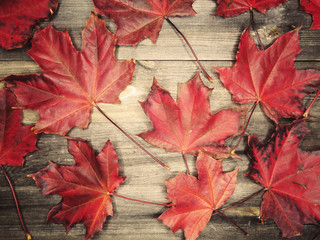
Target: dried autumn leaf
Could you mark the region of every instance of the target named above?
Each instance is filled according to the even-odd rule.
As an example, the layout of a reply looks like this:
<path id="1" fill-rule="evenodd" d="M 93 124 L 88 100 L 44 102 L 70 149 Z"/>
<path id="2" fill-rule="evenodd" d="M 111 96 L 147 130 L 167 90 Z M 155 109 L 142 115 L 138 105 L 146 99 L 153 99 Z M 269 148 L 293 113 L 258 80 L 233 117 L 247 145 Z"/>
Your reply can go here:
<path id="1" fill-rule="evenodd" d="M 264 14 L 265 14 L 267 10 L 274 8 L 287 1 L 288 0 L 217 0 L 217 4 L 219 5 L 217 8 L 215 15 L 219 16 L 228 17 L 236 16 L 245 12 L 255 9 L 260 12 Z"/>
<path id="2" fill-rule="evenodd" d="M 18 103 L 18 102 L 13 93 L 6 89 L 8 88 L 4 88 L 0 90 L 0 153 L 0 165 L 20 166 L 25 162 L 23 157 L 27 154 L 36 150 L 37 135 L 31 131 L 31 126 L 22 126 L 20 122 L 22 109 L 13 109 L 21 106 Z"/>
<path id="3" fill-rule="evenodd" d="M 87 228 L 85 239 L 88 240 L 92 238 L 95 233 L 101 230 L 107 216 L 113 216 L 113 209 L 110 194 L 124 181 L 125 177 L 120 177 L 118 174 L 119 167 L 116 153 L 110 141 L 107 141 L 98 156 L 96 158 L 94 151 L 87 142 L 80 141 L 68 140 L 68 147 L 69 151 L 74 157 L 75 161 L 75 165 L 71 166 L 60 166 L 50 162 L 48 166 L 37 173 L 30 175 L 41 189 L 43 194 L 59 194 L 62 198 L 61 202 L 50 210 L 46 221 L 59 224 L 63 224 L 68 232 L 76 223 L 82 222 Z"/>
<path id="4" fill-rule="evenodd" d="M 320 29 L 320 1 L 318 0 L 300 0 L 301 9 L 308 13 L 312 14 L 313 22 L 310 29 Z"/>
<path id="5" fill-rule="evenodd" d="M 115 33 L 117 38 L 117 44 L 122 45 L 135 45 L 140 41 L 146 38 L 150 38 L 154 44 L 155 43 L 163 24 L 164 19 L 168 17 L 179 17 L 190 16 L 196 14 L 192 7 L 192 5 L 195 0 L 155 0 L 151 1 L 145 0 L 107 0 L 109 1 L 101 0 L 93 0 L 95 7 L 95 12 L 108 17 L 115 22 L 118 27 Z"/>
<path id="6" fill-rule="evenodd" d="M 235 107 L 235 108 L 224 109 L 213 115 L 211 113 L 209 99 L 212 90 L 206 87 L 203 83 L 198 72 L 191 80 L 184 84 L 179 84 L 178 89 L 178 99 L 177 104 L 173 99 L 168 91 L 160 87 L 155 79 L 147 100 L 141 103 L 142 107 L 151 120 L 155 129 L 139 134 L 139 136 L 152 145 L 162 148 L 170 152 L 180 152 L 183 154 L 191 154 L 196 155 L 200 150 L 218 158 L 232 157 L 230 148 L 224 145 L 226 139 L 238 133 L 242 128 L 248 108 Z"/>
<path id="7" fill-rule="evenodd" d="M 26 42 L 31 35 L 32 28 L 37 22 L 41 20 L 45 20 L 49 19 L 52 14 L 56 11 L 58 4 L 58 0 L 14 0 L 10 1 L 2 0 L 0 3 L 0 47 L 6 49 L 10 49 L 22 47 Z"/>
<path id="8" fill-rule="evenodd" d="M 222 161 L 215 160 L 208 155 L 200 152 L 196 164 L 197 167 L 199 180 L 193 176 L 180 173 L 174 178 L 165 181 L 167 189 L 167 199 L 174 204 L 171 208 L 163 213 L 158 219 L 170 228 L 174 234 L 178 229 L 183 228 L 186 240 L 192 240 L 197 238 L 200 233 L 205 227 L 209 221 L 214 210 L 218 210 L 232 195 L 235 190 L 238 170 L 226 173 L 222 173 Z"/>
<path id="9" fill-rule="evenodd" d="M 98 103 L 120 103 L 119 95 L 131 81 L 135 66 L 134 60 L 129 61 L 119 62 L 114 58 L 115 41 L 114 37 L 106 28 L 104 22 L 92 14 L 87 23 L 82 35 L 82 49 L 79 53 L 73 46 L 67 32 L 63 32 L 57 31 L 50 26 L 36 33 L 32 41 L 32 48 L 27 52 L 39 65 L 42 71 L 41 75 L 33 75 L 11 76 L 5 78 L 21 103 L 28 108 L 36 110 L 39 114 L 40 118 L 34 128 L 35 133 L 44 132 L 65 135 L 72 127 L 77 126 L 81 128 L 86 128 L 89 123 L 92 109 Z"/>
<path id="10" fill-rule="evenodd" d="M 253 161 L 252 167 L 250 171 L 247 175 L 265 188 L 265 191 L 261 205 L 261 220 L 272 218 L 280 229 L 283 237 L 293 237 L 302 234 L 302 229 L 303 225 L 308 223 L 319 224 L 320 216 L 320 151 L 310 152 L 306 152 L 301 150 L 298 145 L 308 131 L 305 126 L 305 122 L 300 120 L 285 126 L 279 126 L 277 130 L 268 141 L 264 144 L 255 136 L 249 136 L 250 155 Z"/>
<path id="11" fill-rule="evenodd" d="M 225 86 L 232 94 L 232 100 L 240 104 L 259 102 L 261 107 L 267 116 L 277 123 L 280 118 L 300 118 L 304 112 L 305 108 L 302 102 L 303 97 L 315 91 L 319 88 L 320 78 L 320 72 L 315 70 L 296 70 L 294 64 L 296 55 L 300 53 L 299 38 L 298 33 L 299 29 L 289 32 L 281 36 L 274 42 L 272 46 L 265 50 L 259 50 L 249 32 L 249 28 L 243 33 L 239 46 L 239 50 L 236 56 L 237 60 L 235 64 L 232 68 L 214 68 L 219 74 L 221 80 Z"/>

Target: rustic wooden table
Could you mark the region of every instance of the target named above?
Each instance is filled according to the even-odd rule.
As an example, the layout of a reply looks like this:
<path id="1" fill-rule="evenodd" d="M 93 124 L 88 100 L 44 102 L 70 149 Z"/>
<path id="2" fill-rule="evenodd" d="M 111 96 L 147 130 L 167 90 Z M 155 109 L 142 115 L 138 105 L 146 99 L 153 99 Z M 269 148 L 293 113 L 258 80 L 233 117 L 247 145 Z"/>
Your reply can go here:
<path id="1" fill-rule="evenodd" d="M 111 118 L 130 133 L 134 135 L 152 128 L 150 121 L 141 108 L 137 100 L 145 100 L 154 77 L 176 97 L 177 83 L 187 82 L 196 72 L 198 67 L 185 43 L 165 21 L 155 46 L 150 40 L 144 40 L 135 47 L 119 47 L 116 52 L 117 59 L 122 60 L 135 58 L 137 64 L 132 83 L 121 96 L 122 104 L 118 105 L 101 104 L 101 108 L 106 111 Z M 146 144 L 142 139 L 135 138 L 162 161 L 171 167 L 171 172 L 162 168 L 118 131 L 115 127 L 105 120 L 98 111 L 93 111 L 90 127 L 85 130 L 73 129 L 69 135 L 89 140 L 97 153 L 109 138 L 114 145 L 119 158 L 120 175 L 127 176 L 125 183 L 117 189 L 116 193 L 129 197 L 158 202 L 167 203 L 164 180 L 174 177 L 179 172 L 185 172 L 185 165 L 179 153 L 168 153 L 161 149 Z M 193 5 L 198 14 L 191 17 L 171 19 L 187 37 L 197 53 L 199 58 L 215 81 L 212 83 L 202 77 L 206 85 L 214 88 L 210 101 L 213 112 L 235 105 L 231 100 L 231 96 L 221 83 L 212 67 L 231 67 L 234 62 L 241 33 L 249 24 L 249 13 L 230 18 L 215 17 L 216 2 L 212 0 L 197 0 Z M 60 196 L 42 196 L 39 188 L 35 186 L 34 181 L 26 176 L 45 167 L 49 160 L 61 164 L 73 165 L 73 159 L 67 150 L 66 140 L 62 136 L 41 134 L 37 145 L 39 150 L 28 155 L 24 167 L 6 167 L 15 188 L 27 227 L 34 239 L 58 240 L 65 239 L 84 239 L 85 227 L 79 223 L 66 235 L 63 225 L 46 224 L 46 215 L 51 208 L 60 201 Z M 302 24 L 300 35 L 302 52 L 297 58 L 295 66 L 299 69 L 320 69 L 320 30 L 309 31 L 311 16 L 300 10 L 298 0 L 291 0 L 270 11 L 265 15 L 255 12 L 256 24 L 265 46 L 269 46 L 278 36 Z M 155 219 L 166 209 L 164 207 L 148 205 L 117 198 L 113 200 L 115 212 L 113 217 L 108 217 L 101 232 L 97 233 L 92 239 L 184 239 L 182 229 L 173 235 L 170 229 Z M 197 239 L 281 239 L 280 232 L 272 220 L 267 220 L 262 225 L 259 216 L 259 207 L 261 199 L 261 195 L 225 213 L 250 234 L 248 238 L 222 217 L 214 216 Z M 42 23 L 41 28 L 51 24 L 58 30 L 67 29 L 76 48 L 81 47 L 81 32 L 93 8 L 92 0 L 60 0 L 58 10 L 49 22 Z M 0 173 L 0 239 L 10 240 L 25 239 L 18 217 L 10 190 L 4 176 Z M 40 73 L 40 68 L 25 52 L 31 44 L 23 49 L 7 51 L 0 49 L 0 78 L 13 74 Z M 233 196 L 225 205 L 240 201 L 259 189 L 258 185 L 243 176 L 248 168 L 249 160 L 246 154 L 246 144 L 242 143 L 239 148 L 239 154 L 245 160 L 224 160 L 224 170 L 228 171 L 240 167 L 237 187 Z M 255 112 L 247 132 L 255 135 L 264 140 L 275 128 L 274 124 L 269 120 L 259 108 Z M 320 150 L 319 118 L 310 119 L 307 124 L 311 131 L 301 145 L 304 150 Z M 304 227 L 304 235 L 293 239 L 312 239 L 320 233 L 320 227 L 310 225 Z M 35 112 L 25 111 L 23 120 L 24 124 L 34 124 L 38 118 Z M 312 108 L 311 114 L 316 117 L 320 116 L 320 100 Z M 188 156 L 192 174 L 196 175 L 194 156 Z M 108 28 L 114 31 L 116 27 L 110 20 L 106 20 Z M 305 99 L 306 104 L 310 103 L 313 94 Z M 235 144 L 236 140 L 227 143 Z"/>

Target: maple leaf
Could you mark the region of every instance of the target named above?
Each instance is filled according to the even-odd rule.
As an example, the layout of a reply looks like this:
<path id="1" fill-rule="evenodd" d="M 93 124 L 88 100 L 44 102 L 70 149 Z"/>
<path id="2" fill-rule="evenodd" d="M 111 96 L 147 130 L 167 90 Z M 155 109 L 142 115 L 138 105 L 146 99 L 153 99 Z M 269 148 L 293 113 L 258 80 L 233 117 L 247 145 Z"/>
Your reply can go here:
<path id="1" fill-rule="evenodd" d="M 36 150 L 37 135 L 31 131 L 31 126 L 22 126 L 20 122 L 22 109 L 13 109 L 20 106 L 18 102 L 13 93 L 6 89 L 8 88 L 4 88 L 0 90 L 0 155 L 0 165 L 20 166 L 25 162 L 23 157 L 27 154 Z"/>
<path id="2" fill-rule="evenodd" d="M 60 166 L 54 163 L 50 162 L 48 166 L 37 173 L 30 175 L 41 189 L 43 194 L 59 194 L 62 198 L 61 202 L 50 210 L 46 221 L 59 224 L 63 224 L 68 232 L 76 223 L 82 222 L 85 225 L 87 230 L 85 238 L 87 240 L 92 238 L 95 233 L 101 230 L 107 216 L 113 216 L 113 209 L 110 194 L 124 181 L 125 177 L 120 177 L 118 174 L 119 167 L 116 153 L 110 141 L 108 140 L 97 157 L 95 157 L 94 151 L 87 142 L 80 141 L 68 140 L 68 147 L 69 151 L 74 157 L 75 161 L 75 165 L 71 166 Z"/>
<path id="3" fill-rule="evenodd" d="M 313 22 L 310 29 L 320 29 L 320 1 L 318 0 L 300 0 L 301 9 L 308 13 L 312 14 Z"/>
<path id="4" fill-rule="evenodd" d="M 117 38 L 117 44 L 122 45 L 135 45 L 140 41 L 146 38 L 150 38 L 154 44 L 155 43 L 161 29 L 164 20 L 168 17 L 179 17 L 190 16 L 196 14 L 192 7 L 192 5 L 195 0 L 186 0 L 182 1 L 178 0 L 155 0 L 151 1 L 145 0 L 107 0 L 109 1 L 101 0 L 93 0 L 95 7 L 95 12 L 108 17 L 115 22 L 118 27 L 115 33 Z"/>
<path id="5" fill-rule="evenodd" d="M 42 71 L 41 75 L 34 74 L 34 75 L 10 76 L 4 79 L 10 83 L 9 85 L 15 93 L 22 104 L 27 107 L 35 110 L 39 113 L 40 117 L 34 129 L 35 133 L 44 132 L 65 135 L 72 127 L 77 126 L 81 128 L 86 128 L 89 123 L 92 109 L 98 103 L 120 103 L 119 95 L 131 81 L 135 66 L 134 60 L 121 62 L 117 61 L 114 56 L 115 44 L 115 40 L 113 36 L 106 28 L 104 22 L 92 14 L 87 23 L 82 35 L 82 49 L 79 53 L 73 46 L 67 32 L 61 32 L 57 31 L 50 26 L 36 33 L 32 41 L 32 48 L 27 52 L 39 65 Z"/>
<path id="6" fill-rule="evenodd" d="M 224 145 L 226 139 L 238 133 L 242 128 L 248 108 L 234 107 L 235 108 L 224 109 L 213 115 L 211 113 L 209 99 L 212 90 L 206 87 L 203 83 L 198 72 L 191 80 L 184 84 L 179 84 L 178 89 L 178 99 L 177 104 L 173 99 L 168 91 L 160 87 L 155 79 L 148 97 L 146 101 L 141 103 L 142 107 L 151 120 L 155 129 L 141 133 L 139 136 L 152 145 L 162 148 L 170 152 L 180 152 L 183 154 L 191 154 L 196 155 L 200 150 L 209 154 L 217 158 L 233 157 L 230 148 Z"/>
<path id="7" fill-rule="evenodd" d="M 319 205 L 320 193 L 320 184 L 319 180 L 320 172 L 320 151 L 310 152 L 305 152 L 298 148 L 298 145 L 308 131 L 303 120 L 299 120 L 289 125 L 279 126 L 277 130 L 268 141 L 265 145 L 255 136 L 249 136 L 250 155 L 253 161 L 252 169 L 246 174 L 266 189 L 261 204 L 261 220 L 272 218 L 280 229 L 283 237 L 292 237 L 302 234 L 302 228 L 303 224 L 312 223 L 319 224 L 320 218 L 320 209 Z"/>
<path id="8" fill-rule="evenodd" d="M 219 16 L 228 17 L 236 16 L 250 10 L 251 11 L 254 9 L 264 14 L 265 14 L 267 10 L 274 8 L 287 1 L 288 0 L 217 0 L 217 4 L 219 5 L 217 8 L 215 15 Z"/>
<path id="9" fill-rule="evenodd" d="M 16 0 L 8 1 L 2 0 L 0 3 L 0 47 L 6 49 L 10 49 L 22 47 L 26 42 L 31 35 L 32 28 L 38 21 L 42 20 L 46 20 L 56 11 L 58 4 L 58 0 Z"/>
<path id="10" fill-rule="evenodd" d="M 222 161 L 215 160 L 205 153 L 199 153 L 196 164 L 199 180 L 193 176 L 180 173 L 174 178 L 165 181 L 167 189 L 167 199 L 175 205 L 166 211 L 158 218 L 175 233 L 178 229 L 183 228 L 186 240 L 196 239 L 200 233 L 205 227 L 209 221 L 214 210 L 216 210 L 223 206 L 226 201 L 230 198 L 235 190 L 238 170 L 226 173 L 222 173 Z"/>
<path id="11" fill-rule="evenodd" d="M 239 50 L 236 57 L 237 61 L 232 68 L 214 68 L 219 74 L 221 80 L 225 86 L 232 94 L 232 100 L 240 104 L 259 102 L 261 107 L 267 116 L 277 123 L 281 117 L 288 118 L 298 118 L 302 116 L 305 108 L 302 102 L 303 97 L 315 91 L 319 88 L 320 78 L 320 72 L 315 70 L 296 70 L 294 66 L 295 56 L 300 53 L 299 38 L 298 33 L 299 29 L 294 30 L 281 36 L 274 42 L 272 46 L 265 50 L 259 50 L 249 32 L 249 28 L 247 28 L 241 37 L 241 41 L 239 45 Z"/>

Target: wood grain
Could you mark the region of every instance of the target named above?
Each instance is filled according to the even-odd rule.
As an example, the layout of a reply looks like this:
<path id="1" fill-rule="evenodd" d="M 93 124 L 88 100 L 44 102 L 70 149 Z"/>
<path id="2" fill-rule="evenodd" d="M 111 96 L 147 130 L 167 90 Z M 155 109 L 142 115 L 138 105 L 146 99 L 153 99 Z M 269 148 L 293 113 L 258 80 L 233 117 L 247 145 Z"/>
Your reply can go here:
<path id="1" fill-rule="evenodd" d="M 100 104 L 101 108 L 116 122 L 133 136 L 141 132 L 152 128 L 150 121 L 143 112 L 138 102 L 145 100 L 151 86 L 153 77 L 176 98 L 177 83 L 187 82 L 197 71 L 198 67 L 185 43 L 166 22 L 155 45 L 148 39 L 141 42 L 135 48 L 122 46 L 118 48 L 116 53 L 119 60 L 135 58 L 137 65 L 132 84 L 121 95 L 121 105 Z M 171 172 L 163 169 L 106 121 L 98 111 L 94 111 L 88 129 L 84 130 L 76 128 L 70 132 L 70 136 L 81 137 L 90 141 L 95 150 L 99 152 L 106 140 L 110 139 L 114 145 L 119 158 L 120 174 L 127 177 L 124 184 L 115 192 L 128 197 L 157 202 L 167 203 L 164 180 L 174 177 L 177 173 L 186 171 L 181 155 L 177 153 L 169 153 L 149 145 L 137 137 L 138 141 L 162 161 L 171 167 Z M 231 101 L 231 96 L 221 83 L 212 67 L 231 67 L 234 63 L 237 47 L 241 33 L 249 24 L 249 13 L 232 18 L 224 18 L 212 16 L 217 6 L 214 0 L 197 0 L 194 5 L 197 15 L 185 18 L 172 18 L 172 20 L 187 37 L 214 81 L 213 84 L 201 76 L 206 85 L 214 88 L 210 101 L 213 112 L 236 105 Z M 27 175 L 36 172 L 47 165 L 49 160 L 61 164 L 73 165 L 72 156 L 68 153 L 65 139 L 59 136 L 41 134 L 38 144 L 39 150 L 28 155 L 24 167 L 6 167 L 15 187 L 27 227 L 35 240 L 84 239 L 85 229 L 80 223 L 66 235 L 62 225 L 46 225 L 46 216 L 49 210 L 61 200 L 58 196 L 42 196 L 39 190 Z M 303 26 L 300 32 L 300 44 L 303 51 L 298 57 L 295 65 L 299 69 L 320 69 L 320 31 L 309 31 L 311 16 L 299 10 L 298 0 L 291 0 L 270 11 L 265 15 L 255 12 L 256 23 L 264 44 L 268 46 L 280 35 L 298 26 Z M 93 239 L 151 239 L 155 240 L 174 239 L 184 239 L 181 229 L 173 236 L 170 229 L 155 219 L 166 209 L 160 206 L 150 206 L 117 198 L 113 200 L 115 211 L 114 218 L 108 217 L 102 232 L 97 233 Z M 214 216 L 201 234 L 198 239 L 281 239 L 281 234 L 272 220 L 268 220 L 262 225 L 259 219 L 259 207 L 261 195 L 238 207 L 225 213 L 251 234 L 248 238 L 222 217 Z M 76 48 L 81 47 L 81 32 L 94 7 L 90 0 L 60 0 L 58 11 L 49 23 L 41 23 L 41 28 L 51 24 L 59 30 L 67 29 Z M 18 218 L 9 188 L 2 174 L 0 174 L 0 239 L 11 240 L 25 239 Z M 30 46 L 30 42 L 26 48 L 8 51 L 0 49 L 0 78 L 13 74 L 39 73 L 40 69 L 26 53 Z M 249 164 L 246 154 L 247 147 L 244 141 L 239 148 L 239 154 L 244 160 L 224 160 L 224 170 L 228 171 L 240 167 L 237 189 L 226 206 L 245 198 L 260 188 L 244 176 Z M 248 133 L 257 135 L 262 140 L 271 134 L 275 127 L 258 107 L 248 128 Z M 301 145 L 304 150 L 320 150 L 320 141 L 319 118 L 313 118 L 307 122 L 311 131 Z M 304 227 L 304 235 L 293 239 L 312 239 L 320 233 L 319 227 L 310 225 Z M 37 114 L 31 111 L 25 111 L 23 120 L 24 124 L 34 124 L 37 120 Z M 320 116 L 320 104 L 318 100 L 312 109 L 311 114 L 316 117 Z M 192 174 L 196 175 L 194 156 L 187 156 Z M 107 19 L 107 27 L 114 31 L 116 26 Z M 305 99 L 306 105 L 313 99 L 312 95 Z M 237 140 L 229 140 L 227 144 L 234 145 Z"/>

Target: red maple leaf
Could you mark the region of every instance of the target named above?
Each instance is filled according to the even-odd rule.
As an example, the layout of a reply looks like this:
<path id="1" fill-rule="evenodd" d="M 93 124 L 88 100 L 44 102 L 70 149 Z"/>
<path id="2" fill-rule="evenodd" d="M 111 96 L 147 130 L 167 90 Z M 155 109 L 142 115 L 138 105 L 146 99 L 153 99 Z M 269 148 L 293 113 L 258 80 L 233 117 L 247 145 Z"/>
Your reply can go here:
<path id="1" fill-rule="evenodd" d="M 255 136 L 249 136 L 250 155 L 253 161 L 252 169 L 247 175 L 265 188 L 265 191 L 261 205 L 261 220 L 272 218 L 280 229 L 283 237 L 292 237 L 302 234 L 302 225 L 309 223 L 319 224 L 320 218 L 320 207 L 319 203 L 320 195 L 320 184 L 319 180 L 320 172 L 320 151 L 312 152 L 305 152 L 298 148 L 298 145 L 308 131 L 304 121 L 300 120 L 289 125 L 283 126 L 278 126 L 277 130 L 265 145 Z"/>
<path id="2" fill-rule="evenodd" d="M 196 239 L 200 233 L 205 227 L 209 221 L 214 210 L 216 210 L 223 206 L 226 201 L 230 198 L 235 190 L 238 170 L 226 173 L 222 173 L 222 161 L 215 160 L 204 153 L 200 153 L 197 159 L 196 165 L 197 167 L 199 180 L 193 176 L 180 173 L 174 178 L 165 181 L 167 189 L 167 199 L 175 205 L 166 211 L 158 218 L 175 233 L 178 229 L 183 228 L 186 240 Z"/>
<path id="3" fill-rule="evenodd" d="M 109 1 L 101 0 L 93 0 L 95 7 L 95 12 L 108 17 L 117 24 L 118 27 L 115 33 L 117 38 L 117 44 L 122 45 L 135 45 L 140 41 L 146 38 L 150 38 L 154 44 L 155 43 L 163 24 L 164 19 L 168 17 L 179 17 L 190 16 L 196 14 L 192 7 L 192 5 L 195 0 L 186 0 L 182 1 L 178 0 L 155 0 L 151 1 L 145 0 L 107 0 Z"/>
<path id="4" fill-rule="evenodd" d="M 50 26 L 36 33 L 32 41 L 32 48 L 27 52 L 39 65 L 42 71 L 42 75 L 33 75 L 11 76 L 3 79 L 11 83 L 10 86 L 17 96 L 20 102 L 25 106 L 38 112 L 40 117 L 34 129 L 35 133 L 44 132 L 49 133 L 66 134 L 72 127 L 77 126 L 81 128 L 86 128 L 89 123 L 92 109 L 98 103 L 120 103 L 119 95 L 131 81 L 135 66 L 134 60 L 121 62 L 117 61 L 114 56 L 115 40 L 112 34 L 107 30 L 103 21 L 98 19 L 95 15 L 91 15 L 82 34 L 82 48 L 81 52 L 77 51 L 73 46 L 67 32 L 61 32 L 57 31 Z"/>
<path id="5" fill-rule="evenodd" d="M 281 117 L 288 118 L 300 118 L 305 109 L 302 100 L 306 95 L 315 91 L 319 88 L 320 78 L 320 72 L 315 70 L 296 70 L 294 66 L 295 56 L 300 53 L 299 38 L 298 33 L 299 29 L 294 30 L 281 36 L 274 42 L 272 46 L 265 50 L 259 50 L 249 32 L 249 28 L 243 33 L 239 46 L 239 50 L 236 56 L 237 60 L 235 64 L 232 68 L 215 68 L 219 75 L 221 80 L 225 86 L 232 94 L 232 100 L 240 104 L 244 104 L 258 102 L 267 116 L 277 123 Z"/>
<path id="6" fill-rule="evenodd" d="M 116 153 L 110 141 L 107 141 L 98 156 L 96 158 L 94 151 L 87 142 L 80 141 L 68 140 L 68 147 L 69 151 L 74 157 L 75 161 L 75 165 L 71 166 L 60 166 L 50 162 L 48 166 L 37 173 L 30 175 L 41 189 L 43 194 L 59 194 L 62 198 L 61 202 L 50 210 L 46 221 L 59 224 L 63 224 L 68 232 L 76 223 L 83 222 L 87 230 L 85 238 L 87 240 L 92 238 L 95 233 L 101 230 L 107 216 L 113 216 L 113 209 L 110 196 L 117 187 L 124 181 L 125 177 L 120 177 L 118 174 L 119 167 Z"/>
<path id="7" fill-rule="evenodd" d="M 258 11 L 264 14 L 265 14 L 267 10 L 274 8 L 278 6 L 288 0 L 217 0 L 217 4 L 219 4 L 216 11 L 215 15 L 226 17 L 230 17 L 239 15 L 250 10 L 256 9 Z"/>
<path id="8" fill-rule="evenodd" d="M 27 154 L 36 150 L 37 135 L 31 131 L 31 126 L 22 126 L 20 122 L 21 118 L 21 113 L 22 111 L 19 104 L 13 93 L 6 89 L 8 88 L 4 88 L 0 90 L 0 164 L 3 165 L 20 166 L 25 162 L 23 157 Z"/>
<path id="9" fill-rule="evenodd" d="M 301 9 L 308 13 L 312 14 L 313 22 L 310 29 L 320 29 L 320 1 L 318 0 L 300 0 Z"/>
<path id="10" fill-rule="evenodd" d="M 22 47 L 27 41 L 31 34 L 32 28 L 38 21 L 43 20 L 47 20 L 54 12 L 57 8 L 58 4 L 58 0 L 14 0 L 10 1 L 2 0 L 0 3 L 0 47 L 6 49 L 10 49 Z"/>
<path id="11" fill-rule="evenodd" d="M 168 91 L 160 87 L 155 79 L 147 100 L 141 104 L 145 112 L 151 120 L 155 129 L 139 134 L 139 136 L 152 145 L 165 149 L 170 152 L 180 152 L 183 154 L 191 154 L 196 155 L 200 150 L 218 158 L 232 157 L 230 148 L 224 145 L 226 139 L 238 133 L 242 128 L 248 108 L 236 107 L 222 110 L 213 115 L 211 113 L 209 99 L 212 90 L 206 87 L 201 80 L 198 72 L 191 80 L 184 84 L 180 84 L 178 88 L 178 99 L 176 104 Z"/>

